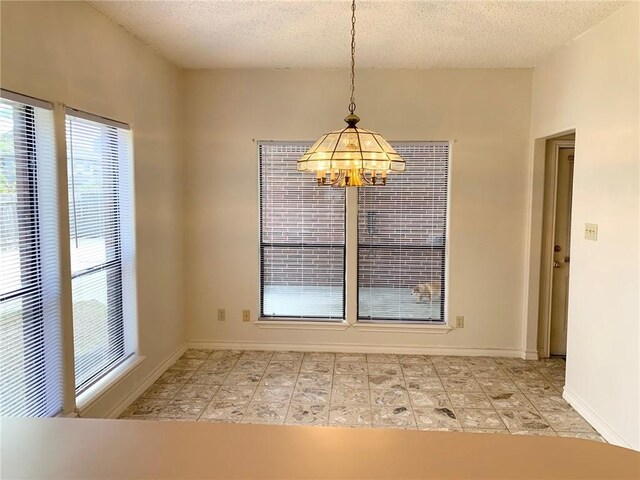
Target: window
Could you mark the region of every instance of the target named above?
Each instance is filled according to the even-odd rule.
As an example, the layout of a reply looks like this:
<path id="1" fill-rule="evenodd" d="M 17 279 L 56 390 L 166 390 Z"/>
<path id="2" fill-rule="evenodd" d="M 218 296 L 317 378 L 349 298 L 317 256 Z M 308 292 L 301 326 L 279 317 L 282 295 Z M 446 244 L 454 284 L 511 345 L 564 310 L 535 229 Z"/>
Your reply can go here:
<path id="1" fill-rule="evenodd" d="M 344 319 L 345 248 L 345 189 L 319 188 L 313 176 L 303 175 L 296 171 L 296 161 L 311 144 L 264 143 L 259 145 L 260 177 L 260 250 L 261 272 L 261 317 L 280 318 Z"/>
<path id="2" fill-rule="evenodd" d="M 71 263 L 76 393 L 80 393 L 135 352 L 135 308 L 134 255 L 130 133 L 127 126 L 67 108 L 66 125 Z"/>
<path id="3" fill-rule="evenodd" d="M 406 173 L 392 176 L 386 186 L 378 188 L 360 188 L 358 194 L 358 318 L 362 320 L 419 321 L 444 322 L 448 175 L 449 144 L 440 142 L 422 142 L 409 144 L 401 143 L 392 145 L 406 161 Z"/>
<path id="4" fill-rule="evenodd" d="M 56 171 L 52 106 L 43 102 L 3 91 L 0 101 L 0 397 L 0 416 L 52 416 L 62 411 L 62 363 L 59 296 L 60 292 L 57 222 Z"/>

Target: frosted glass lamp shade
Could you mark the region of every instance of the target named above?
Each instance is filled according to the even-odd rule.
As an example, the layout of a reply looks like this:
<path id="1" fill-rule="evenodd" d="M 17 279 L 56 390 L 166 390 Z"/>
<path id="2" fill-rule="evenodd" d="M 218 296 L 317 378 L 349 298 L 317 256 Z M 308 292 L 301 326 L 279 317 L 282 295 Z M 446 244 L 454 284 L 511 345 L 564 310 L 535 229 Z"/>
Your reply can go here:
<path id="1" fill-rule="evenodd" d="M 356 186 L 382 184 L 386 183 L 387 173 L 400 172 L 405 171 L 405 162 L 380 134 L 355 126 L 360 119 L 355 115 L 350 115 L 344 119 L 348 124 L 346 128 L 330 132 L 322 136 L 297 162 L 297 170 L 315 172 L 319 184 L 330 184 L 336 186 Z"/>

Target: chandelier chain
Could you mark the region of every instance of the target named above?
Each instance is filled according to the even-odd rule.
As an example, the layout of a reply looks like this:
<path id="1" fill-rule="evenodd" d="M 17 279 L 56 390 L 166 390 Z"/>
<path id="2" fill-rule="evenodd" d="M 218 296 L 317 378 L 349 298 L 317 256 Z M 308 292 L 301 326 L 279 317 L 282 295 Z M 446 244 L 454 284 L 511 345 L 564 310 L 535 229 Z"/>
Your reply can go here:
<path id="1" fill-rule="evenodd" d="M 352 0 L 351 11 L 352 9 L 351 26 L 351 88 L 351 92 L 349 108 L 350 113 L 353 114 L 356 108 L 355 97 L 355 33 L 355 28 L 356 18 L 355 16 L 356 4 L 355 0 Z"/>

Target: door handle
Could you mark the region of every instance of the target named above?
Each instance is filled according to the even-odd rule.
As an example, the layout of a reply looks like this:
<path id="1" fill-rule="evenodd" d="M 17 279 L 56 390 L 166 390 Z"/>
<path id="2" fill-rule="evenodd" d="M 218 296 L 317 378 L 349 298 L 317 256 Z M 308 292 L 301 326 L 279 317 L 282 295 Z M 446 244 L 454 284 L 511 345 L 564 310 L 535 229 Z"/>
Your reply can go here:
<path id="1" fill-rule="evenodd" d="M 557 261 L 554 261 L 553 264 L 553 268 L 560 268 L 561 264 Z"/>

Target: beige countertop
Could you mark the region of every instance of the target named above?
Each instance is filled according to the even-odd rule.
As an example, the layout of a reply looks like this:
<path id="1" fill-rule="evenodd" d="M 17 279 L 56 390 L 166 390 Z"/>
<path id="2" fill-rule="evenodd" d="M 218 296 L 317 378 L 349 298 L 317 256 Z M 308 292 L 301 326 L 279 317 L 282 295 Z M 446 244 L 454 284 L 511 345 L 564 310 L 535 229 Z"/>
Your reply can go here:
<path id="1" fill-rule="evenodd" d="M 497 479 L 536 478 L 616 478 L 640 478 L 640 453 L 597 442 L 570 438 L 490 434 L 312 427 L 222 424 L 176 422 L 56 418 L 52 419 L 22 419 L 0 420 L 1 437 L 0 478 L 5 479 L 109 479 L 278 478 L 398 478 L 488 478 Z"/>

